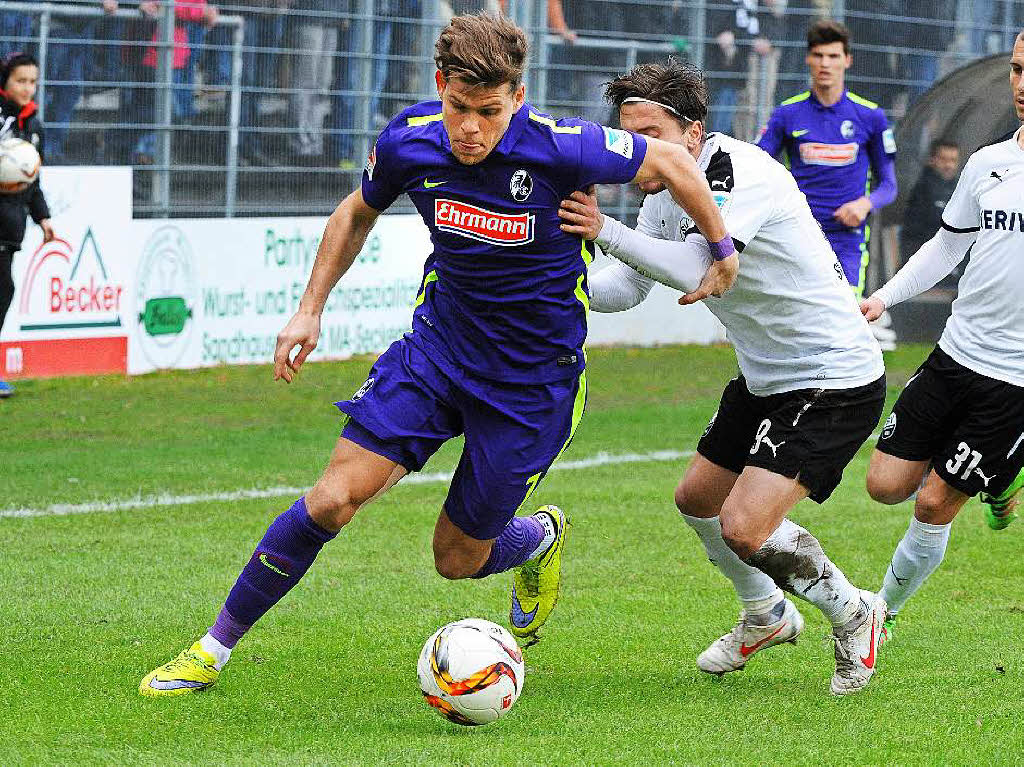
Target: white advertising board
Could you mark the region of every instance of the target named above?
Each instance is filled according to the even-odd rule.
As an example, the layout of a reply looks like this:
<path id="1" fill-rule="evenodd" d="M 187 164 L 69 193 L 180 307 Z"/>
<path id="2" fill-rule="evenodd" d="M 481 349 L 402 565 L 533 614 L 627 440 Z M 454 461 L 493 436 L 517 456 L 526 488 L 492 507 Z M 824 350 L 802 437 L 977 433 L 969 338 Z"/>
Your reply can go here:
<path id="1" fill-rule="evenodd" d="M 166 368 L 189 368 L 222 364 L 266 363 L 272 360 L 277 335 L 298 306 L 315 258 L 325 221 L 324 218 L 134 221 L 137 266 L 133 287 L 135 310 L 129 333 L 129 374 Z M 332 293 L 324 311 L 319 346 L 310 359 L 338 359 L 361 353 L 380 352 L 408 329 L 426 255 L 430 252 L 429 234 L 417 215 L 381 217 L 352 267 Z"/>
<path id="2" fill-rule="evenodd" d="M 130 282 L 135 271 L 131 245 L 131 169 L 125 168 L 46 167 L 41 176 L 41 185 L 49 205 L 56 239 L 43 244 L 41 229 L 30 221 L 22 247 L 14 260 L 15 296 L 0 335 L 0 376 L 43 376 L 81 373 L 126 372 L 126 330 L 131 310 Z"/>

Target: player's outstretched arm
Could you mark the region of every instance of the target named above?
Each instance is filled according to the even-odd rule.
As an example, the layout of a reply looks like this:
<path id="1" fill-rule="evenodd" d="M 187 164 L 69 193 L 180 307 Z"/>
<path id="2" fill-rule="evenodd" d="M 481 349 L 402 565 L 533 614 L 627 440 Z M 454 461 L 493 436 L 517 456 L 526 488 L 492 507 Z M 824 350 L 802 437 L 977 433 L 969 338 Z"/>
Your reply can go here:
<path id="1" fill-rule="evenodd" d="M 558 214 L 563 219 L 562 230 L 596 242 L 606 253 L 619 260 L 624 269 L 598 271 L 590 280 L 592 301 L 591 307 L 597 311 L 620 311 L 631 308 L 644 299 L 655 281 L 689 294 L 697 290 L 713 262 L 709 247 L 703 239 L 695 236 L 689 241 L 676 241 L 659 239 L 630 228 L 613 218 L 602 214 L 593 193 L 576 191 L 567 199 L 562 201 Z M 623 284 L 623 276 L 629 276 L 628 284 Z"/>
<path id="2" fill-rule="evenodd" d="M 351 266 L 364 244 L 379 215 L 378 211 L 365 203 L 359 188 L 342 201 L 328 219 L 309 280 L 297 311 L 277 337 L 274 359 L 274 380 L 282 379 L 290 383 L 310 353 L 316 348 L 320 332 L 320 318 L 330 292 Z M 296 346 L 301 347 L 293 359 L 292 352 Z"/>
<path id="3" fill-rule="evenodd" d="M 685 305 L 712 296 L 722 296 L 733 284 L 739 269 L 738 256 L 718 207 L 714 201 L 707 180 L 694 159 L 682 146 L 648 137 L 645 158 L 634 180 L 638 183 L 657 181 L 662 183 L 668 188 L 674 199 L 687 213 L 709 244 L 715 263 L 709 268 L 697 290 L 682 297 L 679 302 Z"/>
<path id="4" fill-rule="evenodd" d="M 942 228 L 912 256 L 893 278 L 869 298 L 862 301 L 860 307 L 862 313 L 869 322 L 877 319 L 886 309 L 926 291 L 951 272 L 964 257 L 976 238 L 976 232 L 957 232 Z"/>

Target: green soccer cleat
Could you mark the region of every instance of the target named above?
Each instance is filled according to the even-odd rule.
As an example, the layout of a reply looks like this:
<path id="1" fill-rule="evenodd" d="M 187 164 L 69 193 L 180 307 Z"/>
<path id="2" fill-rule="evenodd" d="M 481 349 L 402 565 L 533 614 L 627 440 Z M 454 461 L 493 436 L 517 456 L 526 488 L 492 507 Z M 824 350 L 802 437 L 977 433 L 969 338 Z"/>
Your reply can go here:
<path id="1" fill-rule="evenodd" d="M 178 695 L 205 690 L 217 681 L 220 671 L 215 667 L 216 659 L 204 650 L 198 641 L 189 648 L 180 653 L 176 658 L 152 671 L 143 678 L 139 687 L 140 694 L 148 696 L 159 696 Z"/>
<path id="2" fill-rule="evenodd" d="M 981 494 L 981 501 L 987 505 L 985 513 L 987 523 L 990 528 L 997 531 L 1006 528 L 1017 516 L 1014 510 L 1018 504 L 1017 497 L 1024 486 L 1024 470 L 1022 470 L 1006 490 L 998 496 L 986 494 Z"/>
<path id="3" fill-rule="evenodd" d="M 513 585 L 511 595 L 510 626 L 512 634 L 521 639 L 531 640 L 528 644 L 535 642 L 538 629 L 543 625 L 554 608 L 558 598 L 562 553 L 565 543 L 568 521 L 564 513 L 556 506 L 541 506 L 535 513 L 547 530 L 554 530 L 554 541 L 542 554 L 513 570 Z"/>

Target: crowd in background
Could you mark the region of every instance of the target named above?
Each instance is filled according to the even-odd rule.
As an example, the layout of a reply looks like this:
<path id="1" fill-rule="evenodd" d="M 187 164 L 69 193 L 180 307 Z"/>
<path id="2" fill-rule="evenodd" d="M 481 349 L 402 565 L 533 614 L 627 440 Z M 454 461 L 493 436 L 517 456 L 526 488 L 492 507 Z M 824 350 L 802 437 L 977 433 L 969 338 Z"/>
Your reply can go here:
<path id="1" fill-rule="evenodd" d="M 505 10 L 505 0 L 444 0 L 427 8 L 425 0 L 372 0 L 372 40 L 363 39 L 362 0 L 251 0 L 241 4 L 215 5 L 207 0 L 175 0 L 172 121 L 179 126 L 194 123 L 202 110 L 226 119 L 232 68 L 232 26 L 218 23 L 221 13 L 240 16 L 244 27 L 241 86 L 239 159 L 242 165 L 297 164 L 359 167 L 355 135 L 376 130 L 402 105 L 428 94 L 424 64 L 434 27 L 423 22 L 426 13 L 452 14 L 482 9 Z M 599 120 L 608 117 L 598 98 L 602 83 L 627 66 L 621 50 L 583 45 L 584 39 L 631 40 L 654 43 L 671 41 L 675 53 L 694 58 L 699 45 L 713 94 L 711 128 L 751 139 L 757 129 L 753 80 L 761 82 L 760 97 L 771 103 L 805 88 L 805 33 L 810 22 L 835 12 L 833 0 L 708 0 L 703 40 L 692 39 L 692 3 L 547 0 L 546 21 L 557 42 L 550 50 L 545 102 L 555 113 L 575 113 Z M 161 4 L 155 0 L 62 1 L 54 5 L 93 9 L 95 16 L 51 15 L 43 77 L 46 99 L 43 107 L 50 162 L 152 164 L 155 152 L 157 37 Z M 1024 3 L 1002 0 L 847 0 L 842 5 L 854 39 L 855 62 L 851 77 L 861 95 L 879 102 L 896 119 L 947 69 L 968 58 L 1007 48 L 1011 35 L 1001 24 L 1024 24 Z M 32 12 L 0 11 L 0 53 L 39 48 L 40 15 Z M 89 129 L 75 109 L 114 108 L 123 129 L 92 133 L 93 141 L 68 152 L 69 127 Z M 86 99 L 103 90 L 116 93 L 116 100 Z M 353 94 L 368 92 L 368 105 L 359 110 Z M 663 44 L 649 58 L 665 56 Z"/>

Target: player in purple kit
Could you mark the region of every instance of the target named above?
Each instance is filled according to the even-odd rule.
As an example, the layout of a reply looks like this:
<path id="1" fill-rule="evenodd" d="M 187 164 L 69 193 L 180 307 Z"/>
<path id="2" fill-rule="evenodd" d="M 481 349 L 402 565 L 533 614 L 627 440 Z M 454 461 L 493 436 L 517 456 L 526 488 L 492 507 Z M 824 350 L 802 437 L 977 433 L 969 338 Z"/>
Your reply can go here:
<path id="1" fill-rule="evenodd" d="M 587 267 L 592 256 L 586 242 L 560 230 L 560 200 L 595 183 L 662 181 L 687 211 L 711 245 L 716 261 L 688 302 L 723 293 L 735 278 L 739 261 L 703 174 L 682 147 L 583 121 L 555 121 L 527 105 L 521 81 L 527 46 L 523 32 L 508 20 L 484 14 L 454 18 L 436 44 L 438 101 L 418 104 L 400 113 L 381 133 L 367 163 L 361 188 L 348 196 L 330 216 L 300 308 L 278 337 L 274 376 L 290 383 L 318 341 L 321 313 L 332 288 L 353 262 L 378 216 L 402 193 L 408 194 L 431 231 L 434 252 L 428 257 L 410 332 L 379 356 L 362 388 L 337 406 L 349 417 L 326 470 L 316 485 L 270 525 L 228 596 L 215 624 L 203 638 L 143 679 L 139 691 L 147 695 L 184 694 L 213 685 L 239 638 L 301 579 L 319 552 L 364 505 L 422 464 L 447 440 L 464 433 L 465 447 L 433 534 L 435 569 L 447 579 L 480 578 L 515 568 L 510 617 L 514 634 L 532 641 L 556 602 L 566 521 L 560 509 L 547 505 L 531 516 L 515 516 L 570 440 L 582 415 L 586 394 L 584 343 L 588 305 Z"/>
<path id="2" fill-rule="evenodd" d="M 839 22 L 824 20 L 812 25 L 808 32 L 808 53 L 806 59 L 812 82 L 811 89 L 785 100 L 774 111 L 757 144 L 774 157 L 785 151 L 791 171 L 838 258 L 850 283 L 860 296 L 868 258 L 867 243 L 870 228 L 865 224 L 869 213 L 892 202 L 898 193 L 894 167 L 895 142 L 883 110 L 876 104 L 845 89 L 845 73 L 852 63 L 849 47 L 849 30 Z M 868 193 L 870 171 L 874 189 Z"/>

